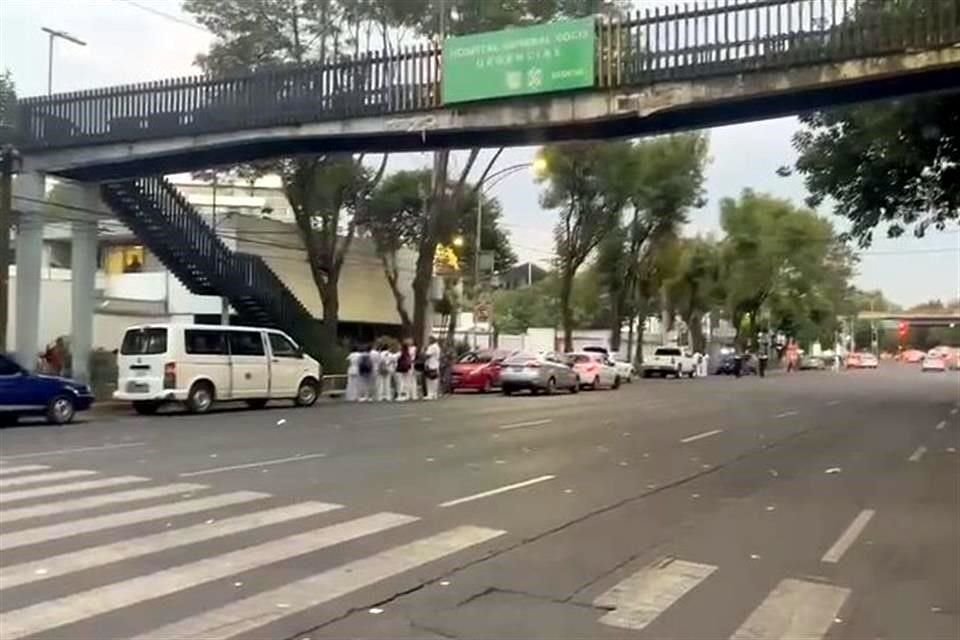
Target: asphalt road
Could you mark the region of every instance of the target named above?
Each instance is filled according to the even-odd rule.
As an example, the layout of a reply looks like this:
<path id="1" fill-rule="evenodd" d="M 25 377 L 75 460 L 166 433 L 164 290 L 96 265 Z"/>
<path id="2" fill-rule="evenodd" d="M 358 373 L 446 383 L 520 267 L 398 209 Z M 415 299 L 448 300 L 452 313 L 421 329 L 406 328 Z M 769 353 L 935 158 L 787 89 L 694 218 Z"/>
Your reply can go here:
<path id="1" fill-rule="evenodd" d="M 815 372 L 758 378 L 639 381 L 622 389 L 549 397 L 458 396 L 432 403 L 325 405 L 311 409 L 225 410 L 206 416 L 96 417 L 65 428 L 25 426 L 0 430 L 0 639 L 240 638 L 711 638 L 958 639 L 960 631 L 960 377 L 889 365 L 877 371 Z"/>

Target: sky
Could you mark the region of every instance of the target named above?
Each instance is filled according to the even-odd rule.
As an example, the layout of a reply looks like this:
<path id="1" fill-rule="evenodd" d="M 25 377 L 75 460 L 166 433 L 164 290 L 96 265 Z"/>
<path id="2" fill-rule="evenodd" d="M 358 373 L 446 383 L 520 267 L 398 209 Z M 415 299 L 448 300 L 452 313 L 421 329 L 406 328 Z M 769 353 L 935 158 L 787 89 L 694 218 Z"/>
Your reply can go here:
<path id="1" fill-rule="evenodd" d="M 179 0 L 1 0 L 0 5 L 0 70 L 10 68 L 20 96 L 45 94 L 48 64 L 48 39 L 41 26 L 65 31 L 88 43 L 85 47 L 57 40 L 53 58 L 53 85 L 55 93 L 198 74 L 193 58 L 208 47 L 212 37 L 181 11 Z M 790 139 L 799 126 L 793 117 L 709 129 L 711 159 L 706 176 L 707 204 L 693 213 L 685 234 L 719 232 L 719 202 L 726 197 L 736 197 L 745 187 L 802 203 L 806 193 L 800 176 L 777 177 L 775 169 L 792 163 L 796 156 Z M 955 224 L 947 232 L 930 231 L 925 239 L 906 237 L 890 240 L 877 233 L 872 248 L 862 253 L 855 284 L 864 289 L 882 289 L 888 298 L 906 307 L 936 298 L 945 300 L 960 297 L 960 228 Z M 531 175 L 520 171 L 505 178 L 491 192 L 500 199 L 504 212 L 504 222 L 520 260 L 547 263 L 552 255 L 552 231 L 555 215 L 539 207 L 540 187 Z M 532 160 L 536 147 L 506 149 L 497 163 L 497 168 Z M 390 157 L 390 170 L 422 166 L 429 162 L 428 154 L 395 154 Z M 818 211 L 842 230 L 845 221 L 825 206 Z M 643 7 L 665 4 L 663 0 L 635 0 Z"/>

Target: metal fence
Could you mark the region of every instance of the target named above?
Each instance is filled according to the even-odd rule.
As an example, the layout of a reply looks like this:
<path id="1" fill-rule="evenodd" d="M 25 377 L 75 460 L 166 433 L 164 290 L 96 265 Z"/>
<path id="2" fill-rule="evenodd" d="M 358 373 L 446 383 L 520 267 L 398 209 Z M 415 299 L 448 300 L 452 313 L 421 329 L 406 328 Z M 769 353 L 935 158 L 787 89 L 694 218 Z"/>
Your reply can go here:
<path id="1" fill-rule="evenodd" d="M 302 66 L 287 66 L 228 77 L 190 77 L 20 100 L 17 122 L 20 144 L 26 149 L 64 147 L 111 142 L 126 142 L 368 116 L 408 113 L 441 107 L 441 51 L 433 46 L 405 47 L 390 55 L 374 52 Z M 917 0 L 911 3 L 888 0 L 716 0 L 597 19 L 595 88 L 643 87 L 658 82 L 793 67 L 951 45 L 960 42 L 960 0 Z"/>

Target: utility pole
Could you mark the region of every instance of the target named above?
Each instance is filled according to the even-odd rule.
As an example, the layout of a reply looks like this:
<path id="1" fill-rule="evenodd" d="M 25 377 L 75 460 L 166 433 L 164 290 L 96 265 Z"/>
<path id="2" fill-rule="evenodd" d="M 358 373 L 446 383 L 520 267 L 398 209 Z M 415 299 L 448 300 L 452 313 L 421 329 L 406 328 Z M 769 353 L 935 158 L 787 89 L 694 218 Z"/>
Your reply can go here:
<path id="1" fill-rule="evenodd" d="M 5 353 L 7 349 L 8 306 L 9 288 L 10 237 L 12 210 L 12 178 L 19 156 L 15 148 L 10 145 L 4 145 L 0 150 L 0 353 Z"/>
<path id="2" fill-rule="evenodd" d="M 73 36 L 66 32 L 52 29 L 45 27 L 41 27 L 42 31 L 46 32 L 49 36 L 48 55 L 48 74 L 47 83 L 48 95 L 52 95 L 53 79 L 53 64 L 54 42 L 56 38 L 60 38 L 81 46 L 86 46 L 87 43 Z"/>

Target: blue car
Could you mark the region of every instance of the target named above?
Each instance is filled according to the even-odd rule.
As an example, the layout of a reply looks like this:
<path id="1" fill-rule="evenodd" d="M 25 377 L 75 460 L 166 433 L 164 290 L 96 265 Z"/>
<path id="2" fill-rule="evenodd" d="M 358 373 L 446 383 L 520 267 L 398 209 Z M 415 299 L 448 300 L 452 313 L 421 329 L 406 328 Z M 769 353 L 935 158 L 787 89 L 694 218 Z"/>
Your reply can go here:
<path id="1" fill-rule="evenodd" d="M 93 403 L 93 395 L 89 387 L 71 380 L 52 376 L 30 374 L 13 360 L 0 354 L 0 423 L 13 423 L 22 415 L 41 415 L 46 417 L 49 422 L 56 424 L 66 424 L 72 420 L 76 412 L 88 409 Z"/>

